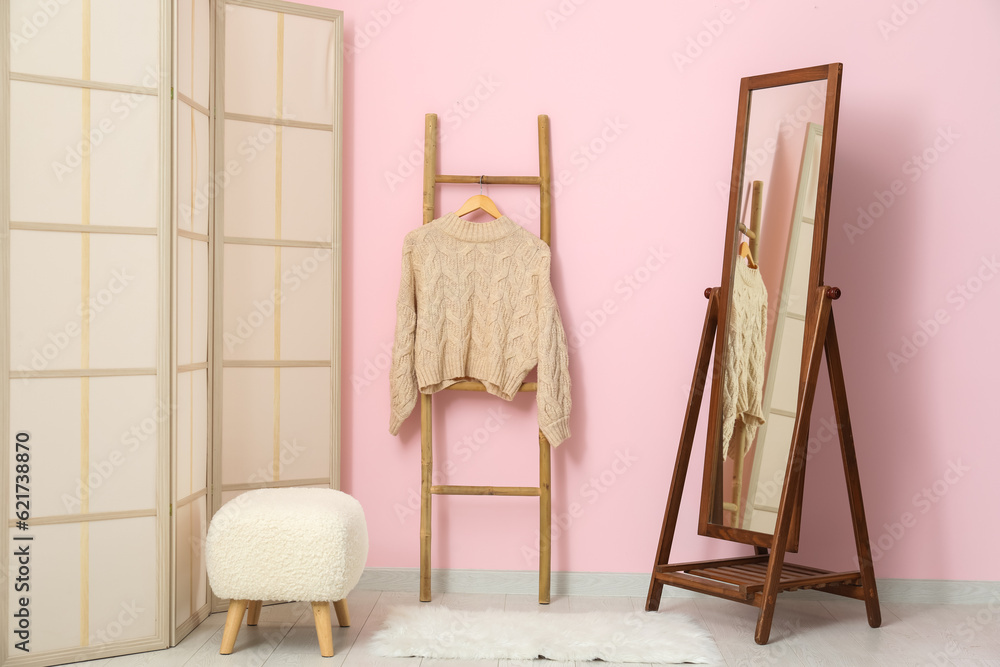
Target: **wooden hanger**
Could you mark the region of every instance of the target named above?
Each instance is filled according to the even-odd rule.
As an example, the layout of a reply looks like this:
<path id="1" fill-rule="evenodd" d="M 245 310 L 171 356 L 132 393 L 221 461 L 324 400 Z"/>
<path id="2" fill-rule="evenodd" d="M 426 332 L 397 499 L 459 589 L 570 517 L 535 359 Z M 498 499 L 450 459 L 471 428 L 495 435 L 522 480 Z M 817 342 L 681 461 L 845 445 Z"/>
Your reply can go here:
<path id="1" fill-rule="evenodd" d="M 456 211 L 455 215 L 459 217 L 466 215 L 477 210 L 482 210 L 497 220 L 502 215 L 493 201 L 487 196 L 482 193 L 482 181 L 483 177 L 481 175 L 480 182 L 480 194 L 471 197 Z"/>
<path id="2" fill-rule="evenodd" d="M 753 253 L 754 250 L 759 250 L 759 241 L 758 237 L 760 230 L 762 202 L 762 191 L 763 185 L 762 181 L 754 181 L 748 189 L 747 196 L 751 201 L 751 228 L 747 228 L 741 221 L 738 225 L 739 232 L 745 235 L 751 242 L 743 241 L 739 249 L 739 257 L 747 259 L 747 265 L 752 269 L 758 269 Z M 744 206 L 743 213 L 745 218 L 748 206 Z"/>
<path id="3" fill-rule="evenodd" d="M 747 261 L 747 265 L 752 269 L 757 269 L 758 267 L 751 253 L 749 245 L 746 241 L 741 243 L 739 250 L 739 254 L 741 258 L 745 258 Z"/>

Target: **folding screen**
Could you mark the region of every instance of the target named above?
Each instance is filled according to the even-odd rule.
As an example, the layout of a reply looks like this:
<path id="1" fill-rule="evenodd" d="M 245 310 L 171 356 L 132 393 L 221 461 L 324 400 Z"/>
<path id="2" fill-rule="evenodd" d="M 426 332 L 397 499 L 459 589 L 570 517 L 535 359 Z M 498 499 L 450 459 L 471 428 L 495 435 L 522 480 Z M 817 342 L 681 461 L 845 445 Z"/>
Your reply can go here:
<path id="1" fill-rule="evenodd" d="M 0 13 L 0 91 L 0 280 L 0 430 L 5 439 L 0 471 L 11 492 L 0 497 L 8 521 L 3 525 L 4 563 L 25 542 L 31 546 L 30 654 L 17 648 L 17 577 L 3 578 L 0 663 L 41 665 L 162 648 L 178 641 L 201 621 L 212 607 L 202 553 L 208 522 L 221 503 L 245 490 L 264 486 L 338 485 L 341 13 L 280 2 L 204 0 L 8 0 Z M 29 469 L 31 505 L 27 530 L 21 530 L 15 475 Z M 29 433 L 29 461 L 15 445 L 20 433 Z"/>
<path id="2" fill-rule="evenodd" d="M 2 341 L 0 429 L 6 440 L 0 470 L 5 488 L 4 555 L 28 554 L 6 562 L 12 575 L 6 579 L 1 661 L 5 664 L 49 664 L 164 646 L 168 523 L 166 483 L 169 457 L 170 180 L 164 164 L 169 158 L 169 77 L 160 75 L 169 60 L 170 15 L 161 0 L 8 0 L 1 13 L 3 92 L 0 228 Z"/>
<path id="3" fill-rule="evenodd" d="M 216 85 L 217 100 L 226 113 L 217 115 L 217 160 L 226 167 L 226 185 L 216 204 L 216 273 L 215 337 L 216 407 L 215 437 L 217 441 L 215 475 L 218 504 L 252 488 L 288 486 L 338 486 L 339 351 L 334 332 L 339 332 L 340 114 L 342 13 L 286 3 L 230 0 L 217 25 L 216 55 L 225 78 Z"/>

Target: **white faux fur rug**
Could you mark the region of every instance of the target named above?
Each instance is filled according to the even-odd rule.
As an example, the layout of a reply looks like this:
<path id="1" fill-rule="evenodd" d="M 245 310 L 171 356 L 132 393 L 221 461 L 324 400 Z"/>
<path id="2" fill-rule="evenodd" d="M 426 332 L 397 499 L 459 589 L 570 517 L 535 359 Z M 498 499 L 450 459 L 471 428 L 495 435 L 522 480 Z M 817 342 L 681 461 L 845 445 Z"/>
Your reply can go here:
<path id="1" fill-rule="evenodd" d="M 613 612 L 566 613 L 506 612 L 499 610 L 470 611 L 454 610 L 441 606 L 405 606 L 390 609 L 384 625 L 373 637 L 372 650 L 377 655 L 388 657 L 415 657 L 473 659 L 518 659 L 529 660 L 543 657 L 551 660 L 662 663 L 698 663 L 721 662 L 721 657 L 710 634 L 687 616 L 675 613 Z"/>

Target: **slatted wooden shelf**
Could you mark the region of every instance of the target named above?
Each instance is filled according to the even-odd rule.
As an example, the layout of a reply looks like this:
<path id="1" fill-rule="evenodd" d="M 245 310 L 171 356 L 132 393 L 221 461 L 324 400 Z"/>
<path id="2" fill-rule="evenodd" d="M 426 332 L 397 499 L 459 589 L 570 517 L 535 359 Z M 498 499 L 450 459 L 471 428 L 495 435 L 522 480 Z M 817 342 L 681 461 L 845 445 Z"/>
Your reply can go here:
<path id="1" fill-rule="evenodd" d="M 723 597 L 752 604 L 757 604 L 757 596 L 763 592 L 767 573 L 768 555 L 723 559 L 714 561 L 660 565 L 656 566 L 654 573 L 655 578 L 671 585 L 700 592 L 723 591 Z M 860 594 L 861 571 L 835 572 L 785 562 L 781 570 L 779 587 L 781 591 L 824 588 L 831 587 L 831 592 L 858 598 L 849 588 L 856 587 Z"/>

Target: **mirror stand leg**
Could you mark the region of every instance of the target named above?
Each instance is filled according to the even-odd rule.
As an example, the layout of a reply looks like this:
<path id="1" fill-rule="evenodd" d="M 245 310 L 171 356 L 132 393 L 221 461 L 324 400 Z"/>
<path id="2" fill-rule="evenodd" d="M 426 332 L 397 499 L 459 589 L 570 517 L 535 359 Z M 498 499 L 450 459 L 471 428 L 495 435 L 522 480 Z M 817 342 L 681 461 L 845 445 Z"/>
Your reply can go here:
<path id="1" fill-rule="evenodd" d="M 764 645 L 768 642 L 771 628 L 776 601 L 780 588 L 780 582 L 784 559 L 788 521 L 784 525 L 784 530 L 779 529 L 775 534 L 774 545 L 771 550 L 766 576 L 755 633 L 755 642 L 760 645 Z"/>
<path id="2" fill-rule="evenodd" d="M 709 288 L 704 292 L 709 301 L 690 391 L 688 403 L 684 420 L 662 526 L 645 606 L 647 612 L 658 611 L 664 583 L 657 578 L 657 567 L 668 563 L 680 507 L 680 502 L 687 473 L 706 382 L 718 319 L 718 293 L 720 288 Z"/>
<path id="3" fill-rule="evenodd" d="M 846 388 L 833 315 L 831 309 L 826 340 L 827 361 L 841 448 L 857 552 L 867 615 L 870 627 L 875 628 L 881 626 L 881 616 L 868 530 L 864 508 L 856 452 L 846 394 Z"/>
<path id="4" fill-rule="evenodd" d="M 821 294 L 816 300 L 815 309 L 806 323 L 813 323 L 813 335 L 808 344 L 809 355 L 802 360 L 808 362 L 805 367 L 805 388 L 799 397 L 798 414 L 792 436 L 792 448 L 780 501 L 776 529 L 774 533 L 755 635 L 755 642 L 762 645 L 768 642 L 776 599 L 779 592 L 785 552 L 788 547 L 792 518 L 796 513 L 799 495 L 798 491 L 804 480 L 809 423 L 809 416 L 812 410 L 820 364 L 827 337 L 829 318 L 831 311 L 830 301 Z M 825 287 L 818 288 L 825 294 Z"/>
<path id="5" fill-rule="evenodd" d="M 645 611 L 650 612 L 654 612 L 659 610 L 662 593 L 663 583 L 657 580 L 655 577 L 652 577 L 648 593 L 645 607 Z"/>

